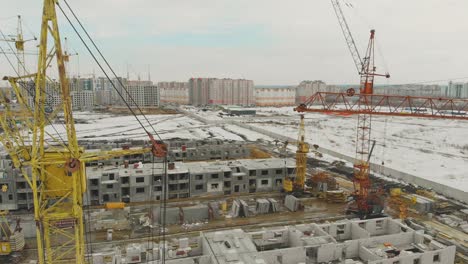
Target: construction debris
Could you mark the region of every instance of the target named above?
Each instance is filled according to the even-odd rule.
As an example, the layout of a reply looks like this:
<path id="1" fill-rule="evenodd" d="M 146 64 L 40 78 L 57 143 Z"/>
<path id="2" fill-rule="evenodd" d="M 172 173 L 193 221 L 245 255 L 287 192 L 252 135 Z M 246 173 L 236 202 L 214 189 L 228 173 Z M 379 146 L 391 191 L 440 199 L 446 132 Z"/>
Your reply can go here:
<path id="1" fill-rule="evenodd" d="M 455 227 L 467 225 L 468 223 L 462 219 L 454 215 L 449 215 L 443 214 L 439 216 L 436 216 L 436 219 L 440 222 L 445 224 L 451 227 Z"/>
<path id="2" fill-rule="evenodd" d="M 116 210 L 108 211 L 104 209 L 92 212 L 85 216 L 85 221 L 90 224 L 90 230 L 95 231 L 111 229 L 118 230 L 126 230 L 130 229 L 129 214 L 130 213 L 128 208 L 122 210 Z"/>
<path id="3" fill-rule="evenodd" d="M 326 194 L 326 198 L 327 202 L 338 203 L 342 203 L 346 202 L 347 198 L 346 195 L 343 190 L 337 190 L 335 191 L 327 191 Z"/>

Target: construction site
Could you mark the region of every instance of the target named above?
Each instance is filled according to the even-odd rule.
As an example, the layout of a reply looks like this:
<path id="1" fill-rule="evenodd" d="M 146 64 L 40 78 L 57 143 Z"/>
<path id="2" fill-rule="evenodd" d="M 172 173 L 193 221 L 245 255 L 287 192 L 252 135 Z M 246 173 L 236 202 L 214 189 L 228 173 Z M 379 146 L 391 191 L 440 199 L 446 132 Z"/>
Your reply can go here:
<path id="1" fill-rule="evenodd" d="M 189 83 L 164 83 L 158 88 L 150 82 L 120 78 L 67 0 L 43 0 L 39 37 L 25 37 L 22 30 L 22 16 L 17 17 L 17 35 L 8 35 L 0 29 L 1 37 L 10 51 L 0 46 L 2 55 L 16 74 L 3 77 L 8 87 L 0 91 L 0 263 L 50 264 L 55 263 L 123 264 L 130 263 L 213 264 L 437 264 L 468 263 L 468 153 L 466 135 L 468 124 L 468 98 L 424 97 L 374 92 L 374 81 L 391 78 L 389 72 L 378 72 L 374 57 L 376 30 L 369 29 L 366 49 L 362 54 L 357 47 L 366 42 L 354 38 L 343 9 L 345 1 L 331 0 L 331 7 L 345 41 L 340 40 L 350 51 L 356 72 L 357 87 L 328 89 L 323 81 L 305 81 L 297 88 L 262 88 L 255 91 L 252 80 L 221 78 L 190 78 Z M 78 37 L 99 70 L 108 89 L 99 92 L 118 98 L 120 104 L 76 109 L 79 94 L 86 101 L 91 91 L 74 89 L 67 68 L 74 55 L 59 30 L 66 25 Z M 25 61 L 25 45 L 38 39 L 38 52 L 34 57 L 37 69 L 27 69 Z M 160 88 L 173 102 L 158 101 Z M 255 106 L 255 94 L 262 94 L 263 98 Z"/>

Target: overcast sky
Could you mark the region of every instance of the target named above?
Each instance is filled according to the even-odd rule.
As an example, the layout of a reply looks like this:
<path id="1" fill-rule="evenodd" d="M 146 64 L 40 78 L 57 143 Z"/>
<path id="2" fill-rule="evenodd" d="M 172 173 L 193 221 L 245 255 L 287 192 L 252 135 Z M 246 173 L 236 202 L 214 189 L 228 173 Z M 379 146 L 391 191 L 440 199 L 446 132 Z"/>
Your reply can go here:
<path id="1" fill-rule="evenodd" d="M 256 84 L 296 84 L 305 79 L 320 79 L 330 83 L 356 83 L 358 78 L 355 68 L 329 0 L 104 0 L 68 0 L 117 72 L 126 76 L 126 63 L 130 65 L 130 77 L 135 80 L 139 73 L 142 79 L 147 79 L 147 69 L 149 64 L 153 81 L 185 81 L 191 77 L 224 77 L 253 79 Z M 377 80 L 378 84 L 415 82 L 468 77 L 468 0 L 349 0 L 353 7 L 342 5 L 354 36 L 362 54 L 367 44 L 370 29 L 375 27 L 378 46 L 376 57 L 378 69 L 383 72 L 388 70 L 393 77 L 389 80 Z M 11 16 L 22 14 L 27 26 L 24 30 L 26 39 L 31 36 L 31 31 L 39 37 L 42 0 L 16 0 L 2 4 L 2 15 L 0 19 L 0 29 L 6 33 L 14 33 L 16 21 Z M 95 71 L 96 75 L 102 75 L 62 15 L 58 17 L 63 37 L 68 36 L 70 50 L 79 52 L 79 72 L 83 77 Z M 3 54 L 0 58 L 0 75 L 12 74 Z M 74 56 L 70 66 L 71 75 L 78 73 L 78 58 Z M 32 66 L 36 59 L 32 56 L 27 56 L 28 65 Z M 34 50 L 34 44 L 28 43 L 27 50 Z M 8 48 L 5 42 L 0 44 L 4 48 Z"/>

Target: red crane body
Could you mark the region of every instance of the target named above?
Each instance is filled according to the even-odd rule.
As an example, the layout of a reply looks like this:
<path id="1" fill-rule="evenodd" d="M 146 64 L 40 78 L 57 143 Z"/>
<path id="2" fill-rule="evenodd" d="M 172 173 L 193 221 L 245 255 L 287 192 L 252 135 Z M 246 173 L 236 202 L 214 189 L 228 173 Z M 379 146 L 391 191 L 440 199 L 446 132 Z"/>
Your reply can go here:
<path id="1" fill-rule="evenodd" d="M 415 97 L 391 95 L 373 95 L 374 77 L 379 76 L 389 78 L 390 74 L 377 74 L 374 62 L 374 44 L 375 30 L 371 30 L 368 47 L 359 72 L 361 81 L 358 95 L 352 87 L 344 93 L 318 92 L 293 110 L 300 112 L 310 112 L 333 113 L 344 115 L 358 114 L 358 118 L 356 142 L 355 171 L 353 179 L 354 191 L 353 195 L 355 203 L 348 208 L 348 212 L 354 213 L 363 218 L 378 216 L 382 215 L 384 206 L 383 191 L 379 188 L 373 188 L 369 176 L 369 164 L 371 152 L 371 123 L 372 115 L 381 115 L 404 116 L 458 119 L 468 120 L 468 100 L 462 99 Z"/>

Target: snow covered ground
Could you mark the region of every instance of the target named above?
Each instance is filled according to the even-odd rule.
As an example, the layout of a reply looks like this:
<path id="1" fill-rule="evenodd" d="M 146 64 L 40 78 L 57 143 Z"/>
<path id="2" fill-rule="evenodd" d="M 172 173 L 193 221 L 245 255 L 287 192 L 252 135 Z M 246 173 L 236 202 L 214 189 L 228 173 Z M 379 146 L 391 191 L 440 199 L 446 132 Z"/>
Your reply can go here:
<path id="1" fill-rule="evenodd" d="M 413 118 L 374 116 L 372 124 L 372 138 L 377 141 L 373 156 L 372 162 L 380 164 L 384 162 L 386 166 L 468 192 L 468 121 Z M 354 157 L 355 149 L 357 117 L 343 117 L 339 116 L 309 113 L 305 115 L 306 125 L 306 138 L 308 142 Z M 283 108 L 257 108 L 257 115 L 269 115 L 271 118 L 264 117 L 245 119 L 246 122 L 270 131 L 291 135 L 297 134 L 297 127 L 299 116 L 290 106 Z M 278 115 L 271 114 L 277 110 Z"/>
<path id="2" fill-rule="evenodd" d="M 384 162 L 385 166 L 468 192 L 468 121 L 394 117 L 382 117 L 374 116 L 372 126 L 372 136 L 377 142 L 371 162 L 380 164 Z M 163 139 L 178 138 L 197 139 L 214 138 L 218 139 L 256 141 L 258 140 L 273 141 L 273 139 L 262 134 L 224 121 L 234 121 L 246 123 L 260 128 L 291 137 L 296 139 L 299 116 L 291 107 L 275 108 L 257 108 L 257 117 L 219 117 L 219 111 L 203 111 L 188 106 L 186 110 L 210 121 L 206 124 L 188 116 L 180 115 L 147 115 L 148 119 Z M 349 117 L 309 113 L 305 115 L 306 127 L 306 139 L 309 143 L 333 150 L 349 156 L 354 156 L 355 150 L 357 117 L 353 116 Z M 133 116 L 128 116 L 80 112 L 75 114 L 77 135 L 81 139 L 97 140 L 126 138 L 133 139 L 146 139 L 147 137 Z M 54 125 L 55 129 L 61 134 L 62 138 L 66 138 L 64 126 Z M 55 130 L 50 126 L 46 128 L 52 135 L 56 135 Z M 143 124 L 148 127 L 146 121 L 142 120 Z"/>
<path id="3" fill-rule="evenodd" d="M 371 138 L 377 141 L 371 162 L 380 164 L 384 161 L 385 166 L 468 192 L 468 122 L 457 120 L 444 120 L 404 117 L 395 117 L 373 116 Z M 305 115 L 306 127 L 306 140 L 310 143 L 354 157 L 355 153 L 357 116 L 346 117 L 340 116 L 309 113 Z M 297 134 L 299 114 L 293 111 L 293 107 L 264 107 L 256 108 L 258 114 L 254 117 L 219 117 L 219 111 L 202 111 L 196 108 L 186 107 L 187 110 L 204 118 L 218 123 L 222 120 L 232 120 L 245 123 L 273 132 L 295 138 Z M 244 134 L 256 133 L 242 128 L 235 131 Z"/>
<path id="4" fill-rule="evenodd" d="M 79 139 L 96 140 L 113 140 L 125 138 L 130 139 L 147 139 L 147 135 L 133 116 L 104 114 L 99 114 L 87 112 L 79 112 L 74 114 L 75 120 L 77 124 L 75 126 L 77 135 Z M 244 139 L 240 136 L 216 126 L 207 125 L 189 117 L 180 115 L 146 115 L 149 121 L 162 139 L 178 138 L 191 139 L 203 139 L 208 138 L 232 140 L 242 140 Z M 46 131 L 57 138 L 57 132 L 65 139 L 66 137 L 64 125 L 56 124 L 53 126 L 47 126 Z M 148 131 L 153 132 L 147 121 L 142 116 L 138 116 Z"/>

